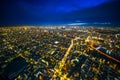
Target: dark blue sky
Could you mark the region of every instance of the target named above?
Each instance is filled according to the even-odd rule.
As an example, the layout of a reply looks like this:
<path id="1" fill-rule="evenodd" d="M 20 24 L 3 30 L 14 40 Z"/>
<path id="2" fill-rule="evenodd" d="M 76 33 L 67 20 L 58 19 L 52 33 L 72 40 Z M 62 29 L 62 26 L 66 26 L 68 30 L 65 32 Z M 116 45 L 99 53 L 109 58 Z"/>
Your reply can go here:
<path id="1" fill-rule="evenodd" d="M 120 7 L 119 9 L 120 5 L 119 6 L 120 2 L 119 0 L 1 0 L 0 3 L 0 25 L 34 25 L 51 24 L 62 24 L 73 23 L 77 21 L 86 22 L 93 22 L 91 23 L 98 22 L 102 22 L 119 23 L 120 21 Z"/>

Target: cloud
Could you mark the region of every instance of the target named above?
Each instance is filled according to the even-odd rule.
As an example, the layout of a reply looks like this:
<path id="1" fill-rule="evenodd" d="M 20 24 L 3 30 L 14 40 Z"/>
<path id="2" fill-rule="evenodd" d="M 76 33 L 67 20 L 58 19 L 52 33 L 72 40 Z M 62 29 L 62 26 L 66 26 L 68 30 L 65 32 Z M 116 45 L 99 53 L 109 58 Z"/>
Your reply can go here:
<path id="1" fill-rule="evenodd" d="M 56 13 L 63 12 L 61 13 L 65 12 L 69 12 L 77 10 L 79 10 L 87 8 L 96 6 L 109 1 L 111 0 L 51 0 L 53 1 L 49 0 L 21 0 L 19 3 L 21 7 L 25 7 L 26 10 L 29 9 L 27 10 L 31 9 L 31 12 L 36 12 L 36 13 L 40 12 L 41 14 L 41 8 L 43 12 L 52 13 Z"/>
<path id="2" fill-rule="evenodd" d="M 95 10 L 90 10 L 87 8 L 93 8 L 97 6 L 99 6 L 105 3 L 107 3 L 114 0 L 1 0 L 0 3 L 0 12 L 1 10 L 0 17 L 0 22 L 5 24 L 10 23 L 14 24 L 15 23 L 28 23 L 51 22 L 59 22 L 72 21 L 77 19 L 78 20 L 84 17 L 84 19 L 86 19 L 90 16 L 92 17 L 89 19 L 96 17 L 94 16 L 98 17 L 100 16 L 96 14 L 92 15 L 94 11 Z M 75 12 L 78 11 L 77 13 Z M 88 13 L 91 12 L 90 14 Z M 100 11 L 102 11 L 101 9 Z M 69 14 L 70 12 L 70 16 Z M 86 11 L 83 11 L 84 10 Z M 84 12 L 81 12 L 82 11 Z M 83 14 L 80 14 L 81 13 Z"/>

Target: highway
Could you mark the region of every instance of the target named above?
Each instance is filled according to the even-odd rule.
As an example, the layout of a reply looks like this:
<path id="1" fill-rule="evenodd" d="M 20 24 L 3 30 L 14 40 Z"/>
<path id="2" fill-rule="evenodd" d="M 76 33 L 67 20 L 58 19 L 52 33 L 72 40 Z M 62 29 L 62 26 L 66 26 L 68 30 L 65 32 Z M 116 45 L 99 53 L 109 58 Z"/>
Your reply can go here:
<path id="1" fill-rule="evenodd" d="M 99 53 L 109 58 L 110 59 L 111 59 L 119 63 L 120 63 L 120 61 L 104 53 L 92 46 L 90 47 L 92 48 L 98 52 Z"/>
<path id="2" fill-rule="evenodd" d="M 55 76 L 60 76 L 61 80 L 66 78 L 66 75 L 62 75 L 62 71 L 61 71 L 64 66 L 68 55 L 69 55 L 72 48 L 74 44 L 73 40 L 74 42 L 74 39 L 71 39 L 71 43 L 69 47 L 61 61 L 59 62 L 57 66 L 55 66 L 54 70 L 55 70 L 54 74 Z M 58 75 L 56 75 L 56 74 L 57 74 Z"/>
<path id="3" fill-rule="evenodd" d="M 120 61 L 108 55 L 97 49 L 93 46 L 94 44 L 94 42 L 91 42 L 90 47 L 99 53 L 107 57 L 108 58 L 113 60 L 119 63 L 120 63 Z M 89 40 L 90 36 L 88 36 L 85 41 L 87 42 L 91 41 Z"/>
<path id="4" fill-rule="evenodd" d="M 97 49 L 93 46 L 94 44 L 94 42 L 91 42 L 90 47 L 102 55 L 106 56 L 106 57 L 115 61 L 119 63 L 120 63 L 120 61 L 110 56 L 105 53 L 104 53 L 101 51 Z"/>

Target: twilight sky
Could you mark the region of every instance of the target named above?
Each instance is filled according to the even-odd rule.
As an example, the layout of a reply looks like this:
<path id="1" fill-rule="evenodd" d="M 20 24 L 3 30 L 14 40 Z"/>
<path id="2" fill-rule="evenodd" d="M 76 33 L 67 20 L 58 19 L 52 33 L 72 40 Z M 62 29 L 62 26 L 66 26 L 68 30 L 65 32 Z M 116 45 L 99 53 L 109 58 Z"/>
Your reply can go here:
<path id="1" fill-rule="evenodd" d="M 80 22 L 84 22 L 101 23 L 107 22 L 114 23 L 120 23 L 120 0 L 1 0 L 0 3 L 0 25 L 35 25 L 52 24 L 62 24 L 73 23 L 77 21 Z"/>

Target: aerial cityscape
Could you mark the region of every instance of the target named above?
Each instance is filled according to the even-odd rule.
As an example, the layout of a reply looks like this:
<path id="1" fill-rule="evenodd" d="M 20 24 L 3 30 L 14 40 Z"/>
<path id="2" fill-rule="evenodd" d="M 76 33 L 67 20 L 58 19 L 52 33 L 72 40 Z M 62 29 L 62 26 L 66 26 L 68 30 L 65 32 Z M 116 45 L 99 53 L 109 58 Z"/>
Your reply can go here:
<path id="1" fill-rule="evenodd" d="M 0 0 L 0 80 L 120 80 L 120 0 Z"/>
<path id="2" fill-rule="evenodd" d="M 46 26 L 48 27 L 42 26 L 37 27 L 31 26 L 19 26 L 17 27 L 1 27 L 0 30 L 0 74 L 1 80 L 14 80 L 12 79 L 19 80 L 120 80 L 120 53 L 119 55 L 120 49 L 120 28 L 118 27 L 114 28 L 108 27 L 105 28 L 101 27 L 95 27 L 73 26 Z"/>

